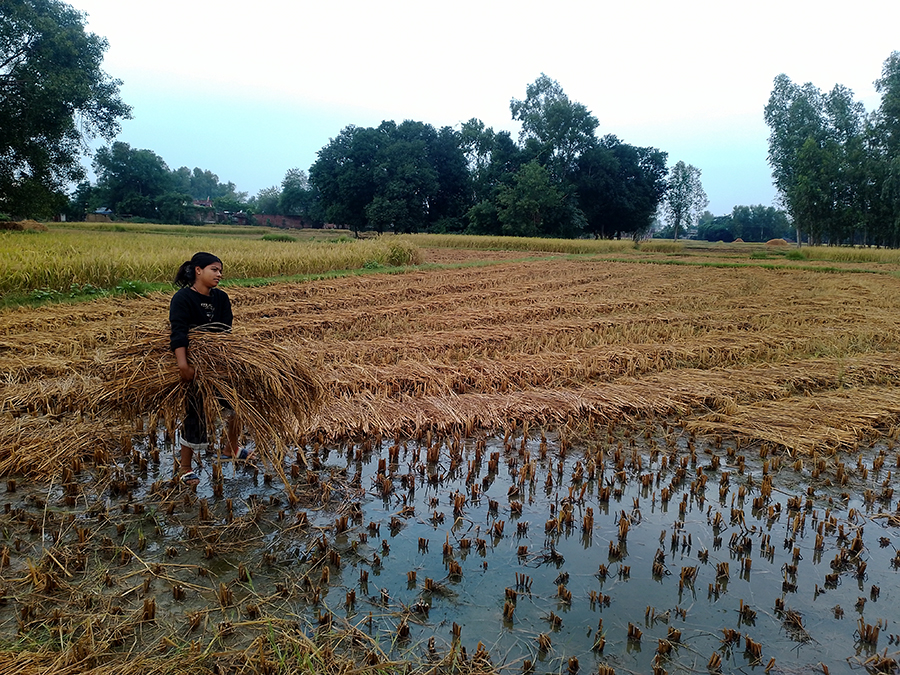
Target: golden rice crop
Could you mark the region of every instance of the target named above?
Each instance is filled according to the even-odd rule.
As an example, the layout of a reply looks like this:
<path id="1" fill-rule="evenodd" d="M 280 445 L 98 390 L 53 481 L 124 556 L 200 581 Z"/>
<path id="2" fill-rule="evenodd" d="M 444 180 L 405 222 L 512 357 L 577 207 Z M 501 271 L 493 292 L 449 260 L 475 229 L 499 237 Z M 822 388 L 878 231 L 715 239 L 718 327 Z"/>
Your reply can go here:
<path id="1" fill-rule="evenodd" d="M 419 253 L 415 246 L 400 238 L 361 239 L 336 243 L 307 241 L 283 242 L 262 240 L 263 231 L 255 238 L 230 235 L 206 234 L 199 227 L 196 235 L 108 231 L 84 231 L 56 229 L 40 234 L 0 233 L 0 294 L 38 289 L 68 290 L 72 284 L 89 284 L 101 288 L 112 288 L 122 281 L 163 282 L 171 281 L 179 265 L 201 249 L 213 252 L 225 261 L 225 278 L 265 278 L 319 274 L 337 270 L 360 269 L 367 265 L 395 266 L 419 263 Z"/>
<path id="2" fill-rule="evenodd" d="M 403 235 L 419 247 L 479 249 L 532 252 L 538 253 L 593 254 L 619 252 L 635 248 L 632 240 L 592 239 L 558 239 L 525 237 L 425 234 Z"/>

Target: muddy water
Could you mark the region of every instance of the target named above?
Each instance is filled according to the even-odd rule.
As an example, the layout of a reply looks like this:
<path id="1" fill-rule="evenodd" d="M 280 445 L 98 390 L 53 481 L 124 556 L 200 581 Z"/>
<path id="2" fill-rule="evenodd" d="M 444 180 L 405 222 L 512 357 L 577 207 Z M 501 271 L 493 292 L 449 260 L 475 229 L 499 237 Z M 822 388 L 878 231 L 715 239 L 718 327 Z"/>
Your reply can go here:
<path id="1" fill-rule="evenodd" d="M 381 524 L 379 533 L 356 547 L 364 558 L 347 567 L 325 602 L 337 608 L 362 570 L 369 570 L 368 604 L 358 610 L 375 614 L 374 629 L 387 642 L 396 634 L 397 619 L 389 614 L 425 602 L 431 609 L 411 630 L 410 645 L 397 644 L 397 652 L 416 651 L 430 635 L 449 645 L 454 622 L 470 655 L 482 641 L 497 662 L 522 664 L 528 658 L 541 670 L 558 673 L 572 657 L 594 672 L 600 663 L 627 671 L 649 672 L 655 663 L 674 673 L 704 667 L 716 651 L 726 672 L 770 664 L 810 667 L 824 662 L 834 673 L 866 659 L 879 647 L 893 651 L 897 622 L 897 529 L 874 515 L 890 510 L 889 501 L 865 503 L 864 490 L 880 495 L 890 474 L 870 467 L 878 449 L 868 451 L 869 461 L 845 466 L 841 486 L 834 458 L 813 478 L 815 464 L 795 468 L 773 458 L 759 459 L 759 448 L 696 448 L 691 462 L 683 438 L 676 454 L 651 457 L 644 449 L 621 450 L 618 472 L 613 448 L 607 445 L 602 470 L 595 451 L 594 479 L 584 452 L 569 450 L 563 460 L 552 442 L 542 461 L 539 441 L 504 443 L 496 439 L 485 445 L 481 470 L 468 470 L 476 451 L 467 447 L 457 472 L 445 464 L 418 473 L 414 491 L 401 489 L 386 499 L 369 496 L 363 505 L 363 521 Z M 858 620 L 881 627 L 878 645 L 864 643 L 856 632 Z M 376 482 L 375 461 L 348 470 L 361 470 L 365 486 Z M 764 481 L 764 469 L 772 480 L 771 496 L 753 508 Z M 440 582 L 443 591 L 429 594 L 422 589 L 425 577 Z M 491 453 L 499 453 L 500 469 L 494 475 L 485 468 Z M 528 458 L 534 461 L 534 480 L 519 481 Z M 516 591 L 512 614 L 504 618 L 507 588 Z M 570 524 L 558 523 L 568 501 L 572 512 Z M 541 650 L 536 637 L 543 633 L 550 638 L 549 648 Z M 402 527 L 391 530 L 386 526 L 392 517 L 402 519 Z M 414 506 L 415 517 L 401 518 L 403 506 Z M 722 629 L 732 629 L 738 640 L 727 643 Z M 583 518 L 592 508 L 594 525 L 587 530 Z M 407 455 L 400 457 L 400 466 L 419 465 Z M 458 494 L 466 497 L 462 509 L 453 509 Z M 444 476 L 437 484 L 427 481 L 431 472 Z M 451 561 L 458 563 L 461 573 L 450 575 Z M 698 474 L 707 476 L 705 489 L 698 487 Z M 407 583 L 409 571 L 416 571 L 416 584 Z M 491 527 L 503 520 L 502 537 Z M 379 588 L 386 589 L 389 601 L 381 602 Z M 471 485 L 485 488 L 473 499 Z M 754 654 L 747 637 L 762 647 Z M 380 555 L 380 567 L 372 568 L 373 556 Z M 822 537 L 817 551 L 816 535 L 821 525 Z M 382 539 L 391 547 L 382 554 Z"/>
<path id="2" fill-rule="evenodd" d="M 429 448 L 410 442 L 318 450 L 312 472 L 293 470 L 299 503 L 291 504 L 272 470 L 226 467 L 221 488 L 215 488 L 209 460 L 197 491 L 162 486 L 171 471 L 171 452 L 161 452 L 160 461 L 135 461 L 148 451 L 136 444 L 135 460 L 122 462 L 103 479 L 82 475 L 79 500 L 67 507 L 61 485 L 5 493 L 3 523 L 10 560 L 2 572 L 8 602 L 0 607 L 0 630 L 7 640 L 46 630 L 47 595 L 92 597 L 93 606 L 136 614 L 144 597 L 156 600 L 155 622 L 134 632 L 149 643 L 164 635 L 223 635 L 234 643 L 248 640 L 258 616 L 294 621 L 310 633 L 351 623 L 370 635 L 388 656 L 423 663 L 463 646 L 471 658 L 482 644 L 494 665 L 520 671 L 530 661 L 536 672 L 564 672 L 575 657 L 581 672 L 596 672 L 602 663 L 622 672 L 696 672 L 717 658 L 724 672 L 801 672 L 827 665 L 831 672 L 846 672 L 876 657 L 897 659 L 899 532 L 887 516 L 898 514 L 891 490 L 898 453 L 880 443 L 852 455 L 826 456 L 797 463 L 750 446 L 695 441 L 676 431 L 649 430 L 645 436 L 614 436 L 576 446 L 548 438 L 492 438 L 432 444 L 437 461 L 428 463 Z M 49 591 L 25 583 L 29 561 L 44 561 L 42 569 L 54 571 L 45 551 L 85 553 Z M 201 520 L 200 500 L 206 500 L 210 514 Z M 88 543 L 78 548 L 78 531 Z"/>

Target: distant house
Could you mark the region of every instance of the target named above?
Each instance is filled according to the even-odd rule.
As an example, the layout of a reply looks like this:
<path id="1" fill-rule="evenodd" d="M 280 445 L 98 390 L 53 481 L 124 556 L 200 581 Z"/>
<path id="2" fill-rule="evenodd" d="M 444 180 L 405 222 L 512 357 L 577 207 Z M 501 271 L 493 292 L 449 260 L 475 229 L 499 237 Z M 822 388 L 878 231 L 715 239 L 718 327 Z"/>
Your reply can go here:
<path id="1" fill-rule="evenodd" d="M 114 212 L 110 209 L 106 207 L 100 207 L 92 213 L 86 214 L 85 218 L 86 222 L 111 222 Z"/>
<path id="2" fill-rule="evenodd" d="M 303 217 L 297 216 L 278 215 L 270 214 L 253 214 L 253 224 L 261 226 L 275 227 L 289 229 L 301 229 L 310 227 L 309 221 Z"/>
<path id="3" fill-rule="evenodd" d="M 218 222 L 217 214 L 212 202 L 209 198 L 203 200 L 195 199 L 192 203 L 193 210 L 192 217 L 193 221 L 197 223 L 214 223 Z"/>

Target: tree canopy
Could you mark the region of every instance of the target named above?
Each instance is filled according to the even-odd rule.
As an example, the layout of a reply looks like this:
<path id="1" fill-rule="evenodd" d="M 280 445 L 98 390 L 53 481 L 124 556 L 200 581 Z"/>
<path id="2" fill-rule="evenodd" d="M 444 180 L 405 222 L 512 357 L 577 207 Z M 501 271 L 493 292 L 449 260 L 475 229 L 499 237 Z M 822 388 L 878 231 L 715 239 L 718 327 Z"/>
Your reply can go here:
<path id="1" fill-rule="evenodd" d="M 701 170 L 691 165 L 686 165 L 683 161 L 679 161 L 672 169 L 668 180 L 664 203 L 664 209 L 667 220 L 673 231 L 673 238 L 677 240 L 680 232 L 691 224 L 697 222 L 702 212 L 708 204 L 708 199 L 700 180 Z"/>
<path id="2" fill-rule="evenodd" d="M 326 220 L 348 225 L 356 231 L 370 227 L 380 232 L 389 229 L 405 232 L 426 230 L 442 222 L 447 229 L 459 229 L 467 202 L 468 175 L 459 132 L 447 127 L 438 131 L 428 124 L 407 120 L 400 124 L 387 120 L 376 128 L 347 127 L 318 153 L 318 158 L 310 169 L 309 180 L 318 193 Z"/>
<path id="3" fill-rule="evenodd" d="M 869 115 L 862 104 L 854 100 L 853 92 L 839 83 L 825 93 L 810 83 L 798 85 L 783 73 L 775 78 L 773 90 L 764 111 L 765 120 L 770 129 L 768 158 L 776 188 L 798 231 L 812 242 L 837 244 L 854 243 L 894 246 L 900 245 L 900 154 L 900 52 L 894 52 L 884 63 L 881 78 L 874 83 L 882 98 L 880 109 Z"/>
<path id="4" fill-rule="evenodd" d="M 79 159 L 87 152 L 87 142 L 98 137 L 111 141 L 119 131 L 121 119 L 130 118 L 130 109 L 119 97 L 120 81 L 110 77 L 100 68 L 107 46 L 106 40 L 85 30 L 85 14 L 58 0 L 4 0 L 0 20 L 0 210 L 20 215 L 45 215 L 61 207 L 68 186 L 85 175 Z"/>

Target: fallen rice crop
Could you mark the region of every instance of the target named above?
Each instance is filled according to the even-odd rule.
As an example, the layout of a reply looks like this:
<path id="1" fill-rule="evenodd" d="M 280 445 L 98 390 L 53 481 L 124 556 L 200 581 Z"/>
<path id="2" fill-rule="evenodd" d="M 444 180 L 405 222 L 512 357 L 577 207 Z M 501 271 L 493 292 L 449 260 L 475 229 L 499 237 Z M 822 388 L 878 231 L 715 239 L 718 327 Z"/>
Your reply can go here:
<path id="1" fill-rule="evenodd" d="M 776 522 L 774 505 L 763 500 L 767 477 L 786 463 L 805 476 L 825 474 L 841 490 L 849 473 L 865 485 L 887 528 L 900 525 L 881 474 L 900 423 L 900 280 L 882 274 L 823 274 L 805 270 L 660 266 L 586 259 L 511 262 L 476 269 L 418 271 L 231 289 L 237 331 L 255 344 L 272 345 L 273 366 L 297 353 L 323 387 L 321 405 L 309 419 L 295 457 L 284 457 L 293 488 L 280 494 L 272 485 L 273 459 L 242 480 L 213 469 L 211 493 L 191 494 L 165 480 L 159 452 L 169 452 L 171 423 L 141 413 L 139 398 L 129 419 L 112 416 L 99 395 L 122 359 L 143 349 L 138 335 L 164 332 L 169 294 L 0 312 L 0 474 L 8 481 L 5 525 L 12 535 L 0 543 L 0 583 L 4 598 L 15 606 L 14 632 L 34 641 L 1 652 L 0 669 L 15 672 L 279 672 L 279 662 L 330 673 L 407 667 L 395 664 L 399 653 L 417 672 L 491 672 L 491 644 L 461 648 L 470 636 L 465 627 L 447 628 L 446 641 L 403 643 L 402 635 L 428 624 L 426 605 L 464 593 L 479 551 L 503 549 L 514 533 L 519 557 L 515 592 L 494 598 L 510 623 L 525 621 L 528 603 L 515 606 L 516 593 L 531 593 L 531 577 L 562 561 L 566 531 L 582 529 L 588 547 L 594 519 L 580 512 L 584 503 L 596 506 L 606 530 L 616 531 L 597 577 L 616 576 L 622 585 L 632 573 L 625 538 L 641 535 L 637 513 L 604 511 L 596 501 L 649 474 L 646 492 L 637 496 L 650 516 L 678 488 L 685 504 L 702 494 L 697 458 L 717 457 L 702 469 L 718 481 L 719 502 L 696 505 L 720 537 L 730 521 L 733 535 L 730 551 L 760 546 L 759 568 L 772 547 L 746 528 L 734 500 L 760 500 L 753 517 Z M 390 548 L 406 528 L 437 527 L 447 508 L 447 537 L 430 541 L 439 561 L 444 544 L 447 577 L 408 576 L 411 600 L 374 574 L 391 564 Z M 697 529 L 692 553 L 682 513 L 671 533 L 673 552 L 653 569 L 661 584 L 691 586 L 705 574 Z M 838 575 L 864 574 L 851 511 L 839 532 L 826 499 L 842 499 L 831 492 L 808 516 L 828 536 Z M 545 622 L 546 657 L 564 649 L 568 605 L 607 606 L 616 591 L 594 592 L 589 601 L 567 590 L 568 576 L 551 579 L 554 611 L 533 619 Z M 555 499 L 548 520 L 530 526 L 547 537 L 528 540 L 526 489 L 538 471 L 542 483 L 568 499 Z M 708 575 L 710 604 L 750 574 L 749 555 Z M 474 487 L 484 483 L 476 463 L 494 464 L 483 478 L 509 474 L 507 499 L 480 499 Z M 390 623 L 398 645 L 386 645 L 366 629 L 366 611 Z M 765 466 L 737 489 L 727 481 L 744 475 L 743 454 L 755 449 Z M 357 507 L 368 493 L 385 517 L 367 528 Z M 801 502 L 788 501 L 781 529 L 800 533 Z M 455 500 L 444 497 L 422 514 L 430 491 L 459 480 Z M 881 442 L 878 468 L 855 459 L 861 444 Z M 467 523 L 467 510 L 493 514 L 469 530 L 450 529 L 457 522 Z M 365 460 L 384 450 L 386 465 L 357 477 Z M 228 480 L 251 487 L 242 505 L 227 491 Z M 496 437 L 502 464 L 489 459 L 481 439 Z M 733 599 L 748 637 L 754 611 Z M 599 622 L 594 645 L 613 642 L 610 625 Z M 607 482 L 589 476 L 606 462 L 616 469 Z M 124 656 L 134 644 L 147 655 L 128 666 Z M 254 574 L 275 581 L 264 594 L 255 588 Z M 27 500 L 13 501 L 25 485 L 39 481 Z M 385 588 L 363 591 L 363 572 Z M 647 438 L 649 458 L 639 456 L 635 440 Z M 724 510 L 730 497 L 733 510 L 715 520 L 709 506 Z M 279 571 L 302 559 L 302 576 Z M 676 548 L 695 559 L 674 567 Z M 747 648 L 751 663 L 758 659 L 758 641 Z M 801 616 L 775 604 L 777 617 Z M 797 581 L 785 571 L 786 596 Z M 577 478 L 592 491 L 579 499 Z M 421 556 L 429 555 L 427 538 L 418 540 Z M 649 636 L 656 621 L 648 619 L 640 627 Z M 545 457 L 548 436 L 557 456 Z M 181 611 L 188 597 L 201 605 Z"/>

